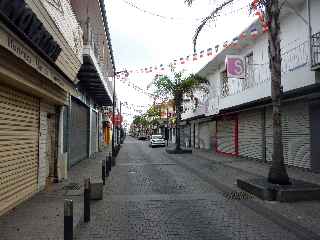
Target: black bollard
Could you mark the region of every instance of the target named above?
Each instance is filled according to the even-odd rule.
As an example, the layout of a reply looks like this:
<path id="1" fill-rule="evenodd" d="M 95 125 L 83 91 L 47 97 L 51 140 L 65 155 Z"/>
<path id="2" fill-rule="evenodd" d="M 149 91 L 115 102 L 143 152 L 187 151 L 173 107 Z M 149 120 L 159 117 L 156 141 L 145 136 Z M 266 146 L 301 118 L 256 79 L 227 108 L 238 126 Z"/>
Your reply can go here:
<path id="1" fill-rule="evenodd" d="M 103 185 L 105 185 L 106 171 L 106 164 L 105 160 L 102 160 L 102 177 Z"/>
<path id="2" fill-rule="evenodd" d="M 111 162 L 112 167 L 116 166 L 115 165 L 116 151 L 116 147 L 115 149 L 115 153 L 113 157 L 112 155 Z"/>
<path id="3" fill-rule="evenodd" d="M 111 172 L 112 166 L 112 156 L 110 152 L 109 153 L 108 160 L 108 164 L 109 172 Z"/>
<path id="4" fill-rule="evenodd" d="M 88 178 L 84 180 L 84 222 L 89 222 L 90 220 L 90 205 L 91 191 L 91 187 L 90 178 Z"/>
<path id="5" fill-rule="evenodd" d="M 64 202 L 64 240 L 73 240 L 73 201 L 71 200 L 65 199 Z"/>
<path id="6" fill-rule="evenodd" d="M 108 156 L 106 156 L 106 161 L 105 159 L 106 163 L 106 177 L 109 177 L 109 167 Z"/>

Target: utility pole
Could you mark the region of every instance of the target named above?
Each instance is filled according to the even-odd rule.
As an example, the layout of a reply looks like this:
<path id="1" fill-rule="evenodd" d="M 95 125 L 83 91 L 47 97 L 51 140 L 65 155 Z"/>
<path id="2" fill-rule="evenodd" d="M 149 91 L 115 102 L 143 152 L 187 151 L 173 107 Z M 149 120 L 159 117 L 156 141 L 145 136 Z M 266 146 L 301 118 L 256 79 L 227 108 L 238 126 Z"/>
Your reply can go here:
<path id="1" fill-rule="evenodd" d="M 116 129 L 115 124 L 115 116 L 116 100 L 115 92 L 116 90 L 116 85 L 115 81 L 116 75 L 120 74 L 121 73 L 125 73 L 126 77 L 130 76 L 129 75 L 128 71 L 126 70 L 123 71 L 115 72 L 115 75 L 113 77 L 113 111 L 112 115 L 113 121 L 112 138 L 112 157 L 115 157 L 115 133 Z"/>
<path id="2" fill-rule="evenodd" d="M 122 113 L 121 112 L 122 104 L 120 100 L 120 112 L 119 116 L 120 114 L 119 118 L 119 122 L 120 120 L 119 125 L 119 143 L 118 143 L 120 146 L 121 142 L 121 138 L 122 124 L 121 119 L 122 121 L 121 117 L 122 119 L 122 114 L 121 116 Z"/>
<path id="3" fill-rule="evenodd" d="M 167 141 L 167 145 L 168 147 L 169 137 L 169 125 L 168 110 L 168 103 L 167 106 L 166 110 L 167 124 L 166 133 Z"/>
<path id="4" fill-rule="evenodd" d="M 116 88 L 115 82 L 115 78 L 116 78 L 114 75 L 113 80 L 113 103 L 112 120 L 113 125 L 112 130 L 112 157 L 115 157 L 115 142 L 114 144 L 115 138 L 115 104 L 116 106 L 115 99 L 115 86 Z"/>

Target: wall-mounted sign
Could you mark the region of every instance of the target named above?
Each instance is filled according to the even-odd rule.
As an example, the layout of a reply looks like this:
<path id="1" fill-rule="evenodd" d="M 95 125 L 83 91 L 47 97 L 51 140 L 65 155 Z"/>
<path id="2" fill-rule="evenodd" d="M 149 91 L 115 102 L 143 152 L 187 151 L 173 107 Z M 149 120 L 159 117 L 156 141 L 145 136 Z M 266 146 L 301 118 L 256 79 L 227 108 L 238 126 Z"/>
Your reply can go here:
<path id="1" fill-rule="evenodd" d="M 8 23 L 8 27 L 13 31 L 22 35 L 28 39 L 33 43 L 33 48 L 37 48 L 46 55 L 53 61 L 55 62 L 61 51 L 60 47 L 50 34 L 45 28 L 34 12 L 28 7 L 24 0 L 0 0 L 0 17 Z"/>
<path id="2" fill-rule="evenodd" d="M 226 58 L 226 63 L 227 77 L 230 78 L 245 78 L 245 62 L 243 57 L 239 55 L 227 55 Z"/>
<path id="3" fill-rule="evenodd" d="M 12 53 L 17 57 L 23 61 L 42 75 L 61 88 L 70 93 L 75 94 L 73 86 L 65 81 L 63 76 L 62 76 L 50 65 L 45 61 L 28 46 L 25 44 L 7 29 L 2 25 L 0 23 L 0 45 Z"/>

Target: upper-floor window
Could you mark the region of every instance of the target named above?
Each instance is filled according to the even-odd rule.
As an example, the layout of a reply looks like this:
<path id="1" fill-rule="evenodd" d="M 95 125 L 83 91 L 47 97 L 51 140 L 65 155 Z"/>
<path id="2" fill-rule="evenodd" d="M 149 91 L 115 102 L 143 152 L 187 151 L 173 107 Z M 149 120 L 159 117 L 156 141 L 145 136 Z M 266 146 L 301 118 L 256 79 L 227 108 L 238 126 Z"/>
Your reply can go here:
<path id="1" fill-rule="evenodd" d="M 252 52 L 245 56 L 245 81 L 243 81 L 242 89 L 244 90 L 249 88 L 253 86 L 254 82 L 254 71 L 253 56 L 253 52 Z"/>

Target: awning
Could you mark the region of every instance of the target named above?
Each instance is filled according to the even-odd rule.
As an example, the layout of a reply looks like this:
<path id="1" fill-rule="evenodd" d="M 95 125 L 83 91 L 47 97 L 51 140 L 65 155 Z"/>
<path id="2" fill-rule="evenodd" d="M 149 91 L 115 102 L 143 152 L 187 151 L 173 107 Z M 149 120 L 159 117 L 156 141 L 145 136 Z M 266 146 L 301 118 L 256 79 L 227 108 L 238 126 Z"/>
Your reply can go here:
<path id="1" fill-rule="evenodd" d="M 79 85 L 79 87 L 83 89 L 94 99 L 96 104 L 103 106 L 111 106 L 112 104 L 112 97 L 109 93 L 101 78 L 99 73 L 94 64 L 90 56 L 91 55 L 84 55 L 83 58 L 83 63 L 78 74 L 78 79 L 80 80 Z"/>

